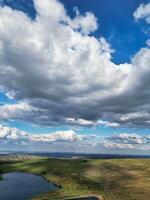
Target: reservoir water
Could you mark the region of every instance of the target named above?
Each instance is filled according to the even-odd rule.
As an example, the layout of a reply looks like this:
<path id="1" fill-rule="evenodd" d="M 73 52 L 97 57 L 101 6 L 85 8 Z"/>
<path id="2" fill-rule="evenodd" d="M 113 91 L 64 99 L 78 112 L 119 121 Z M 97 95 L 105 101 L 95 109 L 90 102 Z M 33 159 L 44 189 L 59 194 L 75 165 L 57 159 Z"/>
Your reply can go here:
<path id="1" fill-rule="evenodd" d="M 98 198 L 94 197 L 83 197 L 85 198 L 81 198 L 69 199 L 72 200 L 100 200 Z"/>
<path id="2" fill-rule="evenodd" d="M 2 176 L 4 180 L 0 181 L 0 200 L 27 200 L 34 196 L 35 195 L 37 195 L 45 193 L 49 191 L 53 191 L 57 188 L 56 187 L 55 185 L 48 182 L 43 178 L 42 177 L 26 173 L 15 172 L 11 173 L 7 173 Z"/>

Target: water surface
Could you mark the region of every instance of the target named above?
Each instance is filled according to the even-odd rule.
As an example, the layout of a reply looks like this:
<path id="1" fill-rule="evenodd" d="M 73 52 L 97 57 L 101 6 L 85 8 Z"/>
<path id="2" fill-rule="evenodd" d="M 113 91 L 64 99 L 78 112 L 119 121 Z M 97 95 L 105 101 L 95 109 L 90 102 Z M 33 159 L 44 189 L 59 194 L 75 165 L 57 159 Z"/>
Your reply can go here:
<path id="1" fill-rule="evenodd" d="M 48 192 L 48 191 L 52 191 L 56 189 L 56 186 L 48 182 L 43 178 L 42 177 L 26 173 L 14 172 L 12 173 L 7 173 L 3 175 L 3 179 L 5 180 L 0 181 L 0 200 L 27 200 L 31 198 L 32 196 Z"/>
<path id="2" fill-rule="evenodd" d="M 80 198 L 70 199 L 71 200 L 100 200 L 98 198 L 94 197 L 82 197 L 84 198 Z"/>

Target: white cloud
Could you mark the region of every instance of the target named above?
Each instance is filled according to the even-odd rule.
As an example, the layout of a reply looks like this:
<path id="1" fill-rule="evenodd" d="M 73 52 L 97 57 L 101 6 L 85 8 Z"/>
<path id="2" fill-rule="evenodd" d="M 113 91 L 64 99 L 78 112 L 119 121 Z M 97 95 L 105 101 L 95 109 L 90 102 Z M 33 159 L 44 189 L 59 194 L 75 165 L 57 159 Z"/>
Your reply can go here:
<path id="1" fill-rule="evenodd" d="M 27 132 L 19 130 L 20 129 L 8 127 L 6 126 L 0 125 L 0 143 L 6 143 L 13 144 L 11 143 L 18 144 L 24 144 L 28 145 L 34 143 L 41 143 L 58 142 L 75 142 L 84 140 L 87 137 L 84 137 L 75 133 L 76 132 L 72 130 L 64 131 L 59 131 L 47 134 L 31 134 Z"/>
<path id="2" fill-rule="evenodd" d="M 30 136 L 30 140 L 34 142 L 54 142 L 58 141 L 60 142 L 65 141 L 70 142 L 79 141 L 83 139 L 82 136 L 78 135 L 72 130 L 67 130 L 69 131 L 58 131 L 54 133 L 50 134 L 40 134 L 32 135 Z"/>
<path id="3" fill-rule="evenodd" d="M 73 125 L 86 126 L 90 126 L 88 127 L 93 126 L 99 126 L 112 127 L 116 128 L 120 126 L 119 124 L 114 122 L 114 123 L 106 121 L 100 120 L 94 122 L 89 120 L 81 119 L 68 118 L 66 119 L 67 123 L 68 124 Z"/>
<path id="4" fill-rule="evenodd" d="M 100 120 L 98 120 L 97 125 L 99 125 L 109 127 L 117 128 L 121 125 L 119 123 L 111 122 Z"/>
<path id="5" fill-rule="evenodd" d="M 128 120 L 121 120 L 125 116 L 130 116 L 137 112 L 150 113 L 150 100 L 149 86 L 150 80 L 150 72 L 149 68 L 150 64 L 150 51 L 149 47 L 143 48 L 134 56 L 129 64 L 125 63 L 118 66 L 111 61 L 111 55 L 113 51 L 104 37 L 97 39 L 91 33 L 96 30 L 98 26 L 96 17 L 91 13 L 86 13 L 84 16 L 77 12 L 75 18 L 71 19 L 68 15 L 63 5 L 59 2 L 55 0 L 35 0 L 34 2 L 37 15 L 35 20 L 31 20 L 27 15 L 20 11 L 13 10 L 6 6 L 0 8 L 0 90 L 5 91 L 8 96 L 22 102 L 15 105 L 4 105 L 0 107 L 1 110 L 0 119 L 20 119 L 29 121 L 35 124 L 50 125 L 72 124 L 87 125 L 101 125 L 115 127 L 122 125 L 131 126 L 141 126 L 145 125 L 149 126 L 148 119 L 142 116 L 137 120 L 133 117 L 129 124 Z"/>
<path id="6" fill-rule="evenodd" d="M 108 142 L 105 142 L 102 144 L 104 148 L 111 149 L 134 149 L 135 147 L 131 144 L 124 144 L 120 143 L 122 144 L 118 143 L 114 143 L 110 142 L 112 143 Z"/>
<path id="7" fill-rule="evenodd" d="M 147 138 L 149 137 L 142 136 L 135 134 L 121 133 L 123 134 L 116 134 L 106 138 L 111 141 L 116 141 L 117 143 L 128 144 L 147 144 L 148 142 Z"/>
<path id="8" fill-rule="evenodd" d="M 82 31 L 80 32 L 86 35 L 87 35 L 97 30 L 98 26 L 97 28 L 97 20 L 93 13 L 88 13 L 90 12 L 85 13 L 85 16 L 81 16 L 79 12 L 78 10 L 76 13 L 76 18 L 72 20 L 69 20 L 68 23 L 70 27 L 76 31 Z"/>
<path id="9" fill-rule="evenodd" d="M 31 112 L 35 109 L 33 108 L 26 102 L 20 102 L 16 104 L 5 104 L 0 106 L 0 118 L 1 120 L 6 119 L 12 119 L 16 117 L 17 115 L 18 117 L 18 118 L 25 115 L 26 113 Z"/>
<path id="10" fill-rule="evenodd" d="M 16 128 L 12 128 L 5 126 L 4 126 L 0 124 L 0 143 L 3 144 L 3 143 L 6 144 L 11 143 L 9 144 L 14 143 L 21 143 L 21 145 L 23 141 L 26 140 L 27 140 L 28 136 L 28 135 L 29 134 L 24 131 L 20 131 L 20 130 Z"/>
<path id="11" fill-rule="evenodd" d="M 92 121 L 81 119 L 67 118 L 66 120 L 68 124 L 72 125 L 76 125 L 87 126 L 94 126 L 95 125 L 93 121 Z"/>
<path id="12" fill-rule="evenodd" d="M 145 19 L 147 23 L 150 23 L 150 3 L 146 3 L 148 4 L 141 4 L 134 13 L 135 14 L 133 14 L 135 19 L 137 20 L 141 19 Z"/>
<path id="13" fill-rule="evenodd" d="M 5 150 L 11 146 L 11 150 L 17 149 L 20 150 L 27 150 L 32 149 L 37 150 L 48 151 L 60 151 L 58 152 L 67 151 L 73 151 L 91 153 L 95 152 L 96 153 L 104 153 L 105 151 L 108 153 L 118 153 L 122 149 L 131 152 L 136 153 L 137 150 L 142 150 L 144 154 L 144 152 L 148 152 L 150 149 L 149 145 L 150 143 L 150 135 L 141 136 L 137 134 L 131 134 L 125 133 L 117 134 L 107 137 L 100 137 L 96 135 L 88 135 L 84 134 L 81 135 L 73 130 L 61 131 L 57 131 L 52 133 L 42 134 L 31 134 L 27 132 L 19 130 L 19 129 L 6 126 L 0 124 L 0 146 Z"/>
<path id="14" fill-rule="evenodd" d="M 150 135 L 144 135 L 142 136 L 137 134 L 131 133 L 132 134 L 126 133 L 122 133 L 118 134 L 115 134 L 108 137 L 105 137 L 104 140 L 101 145 L 105 148 L 111 150 L 112 148 L 112 150 L 116 149 L 115 150 L 119 149 L 126 150 L 126 153 L 131 153 L 131 151 L 134 155 L 134 152 L 138 151 L 142 151 L 145 152 L 150 150 Z"/>

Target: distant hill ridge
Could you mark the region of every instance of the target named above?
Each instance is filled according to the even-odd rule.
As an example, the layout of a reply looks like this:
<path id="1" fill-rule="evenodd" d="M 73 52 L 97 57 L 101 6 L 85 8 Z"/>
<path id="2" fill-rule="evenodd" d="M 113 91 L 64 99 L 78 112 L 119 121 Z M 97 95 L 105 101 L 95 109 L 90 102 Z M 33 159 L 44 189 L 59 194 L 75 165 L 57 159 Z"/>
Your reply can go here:
<path id="1" fill-rule="evenodd" d="M 2 151 L 4 152 L 0 152 L 0 156 L 7 155 L 27 155 L 40 156 L 45 157 L 62 158 L 83 158 L 100 159 L 113 159 L 117 158 L 115 159 L 124 158 L 150 158 L 150 155 L 140 155 L 124 154 L 92 154 L 78 153 L 58 152 L 51 152 L 53 153 L 49 152 L 14 152 L 10 151 L 6 152 Z"/>

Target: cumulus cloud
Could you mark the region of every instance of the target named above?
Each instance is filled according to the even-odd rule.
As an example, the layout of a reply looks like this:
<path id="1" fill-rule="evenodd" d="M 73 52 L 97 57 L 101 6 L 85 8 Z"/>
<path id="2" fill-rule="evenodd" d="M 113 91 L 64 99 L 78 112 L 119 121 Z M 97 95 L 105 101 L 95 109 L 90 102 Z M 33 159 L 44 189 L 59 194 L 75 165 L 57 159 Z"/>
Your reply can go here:
<path id="1" fill-rule="evenodd" d="M 67 118 L 66 121 L 67 119 L 67 124 L 71 125 L 84 126 L 88 126 L 90 127 L 95 126 L 99 126 L 112 127 L 116 128 L 120 126 L 120 124 L 114 122 L 113 124 L 113 122 L 103 121 L 104 120 L 93 121 L 82 119 Z"/>
<path id="2" fill-rule="evenodd" d="M 132 58 L 131 62 L 118 65 L 114 64 L 111 60 L 111 56 L 113 51 L 109 43 L 103 37 L 97 38 L 92 35 L 98 26 L 97 20 L 93 13 L 88 12 L 83 15 L 77 10 L 74 19 L 70 18 L 61 2 L 54 0 L 33 0 L 37 14 L 35 19 L 31 19 L 25 13 L 10 8 L 6 6 L 0 7 L 0 90 L 3 90 L 9 98 L 13 98 L 20 102 L 15 105 L 4 105 L 0 107 L 1 112 L 0 119 L 20 119 L 37 124 L 50 126 L 55 125 L 69 124 L 92 126 L 92 125 L 117 127 L 120 126 L 150 126 L 149 120 L 150 108 L 150 95 L 149 91 L 150 79 L 150 51 L 149 47 L 140 49 L 138 53 Z M 135 113 L 140 114 L 138 117 Z"/>
<path id="3" fill-rule="evenodd" d="M 35 108 L 34 108 L 31 106 L 26 102 L 19 102 L 15 104 L 4 104 L 0 106 L 0 120 L 4 120 L 15 119 L 16 117 L 21 119 L 23 118 L 24 119 L 26 115 L 26 118 L 32 115 L 33 111 L 34 113 L 38 110 Z"/>
<path id="4" fill-rule="evenodd" d="M 0 124 L 0 144 L 6 144 L 11 143 L 9 144 L 15 143 L 16 145 L 19 141 L 19 143 L 23 144 L 23 143 L 26 139 L 27 141 L 28 135 L 26 132 L 22 131 L 19 130 L 19 129 L 7 127 Z"/>
<path id="5" fill-rule="evenodd" d="M 147 153 L 150 149 L 149 145 L 150 143 L 150 135 L 145 136 L 141 136 L 136 134 L 129 134 L 125 133 L 117 134 L 107 137 L 102 137 L 95 135 L 79 134 L 73 130 L 61 131 L 57 131 L 52 133 L 42 134 L 31 134 L 16 128 L 5 126 L 1 124 L 0 127 L 0 145 L 2 150 L 5 150 L 9 148 L 21 150 L 28 150 L 35 149 L 33 150 L 52 151 L 60 151 L 58 152 L 67 151 L 72 151 L 90 153 L 100 153 L 104 152 L 111 153 L 114 151 L 114 153 L 119 153 L 120 150 L 127 150 L 130 154 L 132 150 L 135 154 L 137 149 Z"/>
<path id="6" fill-rule="evenodd" d="M 81 135 L 77 135 L 73 130 L 68 130 L 70 131 L 58 131 L 52 134 L 42 134 L 34 135 L 30 136 L 30 140 L 29 138 L 30 141 L 39 142 L 51 142 L 60 141 L 58 142 L 66 141 L 70 142 L 79 141 L 83 139 L 84 139 Z"/>
<path id="7" fill-rule="evenodd" d="M 80 152 L 84 151 L 85 152 L 94 152 L 95 150 L 96 143 L 94 141 L 99 138 L 98 136 L 94 135 L 82 135 L 77 133 L 73 130 L 59 131 L 54 132 L 45 134 L 32 134 L 28 132 L 20 130 L 20 129 L 10 127 L 0 124 L 0 150 L 6 150 L 11 149 L 9 150 L 28 151 L 33 151 L 31 150 L 38 151 L 44 151 L 67 152 L 67 151 L 71 152 L 75 151 Z"/>
<path id="8" fill-rule="evenodd" d="M 0 125 L 0 143 L 19 144 L 28 145 L 34 143 L 43 143 L 60 142 L 71 142 L 80 141 L 86 139 L 86 136 L 84 137 L 75 133 L 76 132 L 72 130 L 64 131 L 58 131 L 53 133 L 45 134 L 31 134 L 27 132 L 19 130 L 20 129 L 8 127 L 6 126 Z"/>
<path id="9" fill-rule="evenodd" d="M 105 137 L 104 140 L 101 145 L 106 149 L 111 150 L 115 150 L 117 152 L 116 150 L 123 150 L 124 153 L 124 149 L 127 154 L 132 152 L 134 155 L 134 152 L 138 151 L 138 153 L 143 152 L 148 152 L 149 154 L 150 148 L 150 135 L 144 135 L 142 136 L 137 134 L 131 133 L 132 134 L 126 133 L 121 133 L 119 134 L 115 134 L 108 137 Z"/>
<path id="10" fill-rule="evenodd" d="M 68 23 L 70 27 L 71 25 L 71 29 L 72 28 L 76 31 L 82 31 L 80 32 L 86 35 L 88 35 L 93 32 L 97 30 L 98 26 L 97 24 L 97 20 L 93 13 L 86 12 L 84 16 L 80 15 L 80 13 L 78 9 L 76 8 L 75 7 L 76 15 L 75 19 L 71 20 L 69 18 Z"/>
<path id="11" fill-rule="evenodd" d="M 147 23 L 150 23 L 150 3 L 146 4 L 141 4 L 134 13 L 135 14 L 133 14 L 135 19 L 137 20 L 141 19 L 145 19 Z"/>
<path id="12" fill-rule="evenodd" d="M 128 144 L 148 144 L 150 143 L 149 139 L 150 135 L 148 136 L 142 136 L 135 134 L 131 134 L 124 133 L 120 134 L 116 134 L 106 138 L 111 141 L 116 141 L 117 143 Z"/>
<path id="13" fill-rule="evenodd" d="M 103 142 L 103 144 L 102 144 L 104 148 L 109 149 L 122 149 L 126 150 L 131 149 L 129 150 L 134 149 L 135 150 L 136 149 L 135 146 L 134 146 L 130 144 L 119 143 L 111 142 Z"/>

